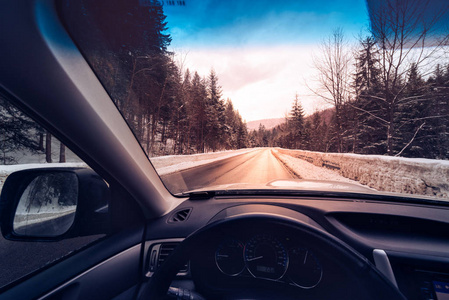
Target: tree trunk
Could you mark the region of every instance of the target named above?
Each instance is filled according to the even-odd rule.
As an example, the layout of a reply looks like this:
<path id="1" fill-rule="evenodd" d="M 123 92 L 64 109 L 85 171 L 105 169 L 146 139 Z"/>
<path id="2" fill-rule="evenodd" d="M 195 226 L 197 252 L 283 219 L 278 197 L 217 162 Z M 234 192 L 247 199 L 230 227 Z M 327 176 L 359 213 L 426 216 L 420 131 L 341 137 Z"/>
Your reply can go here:
<path id="1" fill-rule="evenodd" d="M 61 163 L 65 163 L 66 161 L 65 145 L 62 143 L 60 143 L 60 147 L 59 162 Z"/>
<path id="2" fill-rule="evenodd" d="M 47 130 L 46 137 L 46 147 L 45 145 L 46 161 L 48 163 L 52 163 L 51 148 L 51 135 Z"/>
<path id="3" fill-rule="evenodd" d="M 39 134 L 39 150 L 43 151 L 44 149 L 44 134 L 45 133 L 41 132 Z"/>

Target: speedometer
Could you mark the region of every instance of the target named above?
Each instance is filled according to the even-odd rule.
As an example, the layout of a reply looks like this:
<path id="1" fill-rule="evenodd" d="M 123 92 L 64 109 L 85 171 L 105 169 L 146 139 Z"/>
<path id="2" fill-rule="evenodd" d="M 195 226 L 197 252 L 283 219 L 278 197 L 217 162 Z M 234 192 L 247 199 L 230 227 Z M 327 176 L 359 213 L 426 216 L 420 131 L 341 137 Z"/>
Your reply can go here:
<path id="1" fill-rule="evenodd" d="M 313 252 L 306 248 L 298 247 L 294 247 L 289 252 L 290 262 L 288 275 L 294 284 L 298 286 L 303 288 L 308 289 L 312 288 L 319 284 L 322 278 L 323 273 L 321 265 L 318 259 Z"/>
<path id="2" fill-rule="evenodd" d="M 275 238 L 269 235 L 261 234 L 262 235 L 257 235 L 252 238 L 246 243 L 244 253 L 245 263 L 248 270 L 254 277 L 275 280 L 280 279 L 286 272 L 288 265 L 288 255 L 283 245 Z"/>
<path id="3" fill-rule="evenodd" d="M 229 239 L 222 242 L 219 246 L 215 254 L 215 261 L 218 268 L 222 273 L 231 276 L 235 276 L 240 274 L 244 270 L 245 266 L 243 257 L 243 253 L 244 245 L 237 240 L 233 239 Z"/>

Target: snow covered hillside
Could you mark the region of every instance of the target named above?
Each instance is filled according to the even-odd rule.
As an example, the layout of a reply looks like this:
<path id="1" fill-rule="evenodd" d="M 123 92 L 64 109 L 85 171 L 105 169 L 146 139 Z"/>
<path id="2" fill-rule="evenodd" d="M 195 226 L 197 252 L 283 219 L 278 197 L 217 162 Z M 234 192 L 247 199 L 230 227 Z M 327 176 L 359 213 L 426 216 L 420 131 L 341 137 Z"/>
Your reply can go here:
<path id="1" fill-rule="evenodd" d="M 374 189 L 382 191 L 434 196 L 444 198 L 449 198 L 449 161 L 429 159 L 407 158 L 373 155 L 346 154 L 314 152 L 298 150 L 277 149 L 281 157 L 288 156 L 306 161 L 318 167 L 330 169 L 342 176 L 368 186 Z M 286 165 L 292 164 L 291 159 L 286 158 Z M 319 176 L 319 180 L 328 178 Z"/>

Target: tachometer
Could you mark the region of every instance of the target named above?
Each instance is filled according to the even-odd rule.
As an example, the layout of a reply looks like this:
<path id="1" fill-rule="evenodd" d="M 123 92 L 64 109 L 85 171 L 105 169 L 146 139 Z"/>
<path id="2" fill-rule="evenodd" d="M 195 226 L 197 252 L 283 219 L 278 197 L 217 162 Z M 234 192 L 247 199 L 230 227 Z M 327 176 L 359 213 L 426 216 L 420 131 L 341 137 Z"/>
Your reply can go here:
<path id="1" fill-rule="evenodd" d="M 321 280 L 323 272 L 321 265 L 318 259 L 313 252 L 306 248 L 299 247 L 295 247 L 289 250 L 289 265 L 288 276 L 293 283 L 298 286 L 303 288 L 308 289 L 315 287 Z"/>
<path id="2" fill-rule="evenodd" d="M 231 276 L 236 276 L 240 274 L 244 270 L 245 266 L 243 255 L 244 247 L 243 243 L 237 240 L 233 239 L 229 239 L 221 243 L 218 247 L 215 254 L 215 261 L 218 268 L 223 274 Z"/>
<path id="3" fill-rule="evenodd" d="M 288 255 L 283 245 L 275 238 L 269 235 L 262 234 L 255 236 L 248 241 L 245 246 L 244 256 L 247 269 L 254 277 L 275 280 L 280 279 L 286 272 L 288 265 Z"/>

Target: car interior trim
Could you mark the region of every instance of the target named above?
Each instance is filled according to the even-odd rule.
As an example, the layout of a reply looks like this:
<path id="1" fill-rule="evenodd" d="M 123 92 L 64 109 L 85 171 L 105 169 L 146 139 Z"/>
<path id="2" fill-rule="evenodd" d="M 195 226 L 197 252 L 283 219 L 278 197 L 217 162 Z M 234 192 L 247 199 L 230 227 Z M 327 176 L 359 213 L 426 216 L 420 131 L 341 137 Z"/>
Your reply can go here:
<path id="1" fill-rule="evenodd" d="M 397 287 L 397 283 L 388 257 L 385 251 L 381 249 L 374 249 L 373 252 L 373 257 L 376 268 L 387 278 L 391 281 L 393 285 Z"/>
<path id="2" fill-rule="evenodd" d="M 89 269 L 52 291 L 37 299 L 40 300 L 50 299 L 57 295 L 57 298 L 65 299 L 69 297 L 66 296 L 76 295 L 78 297 L 82 294 L 82 290 L 83 284 L 89 281 L 85 279 L 90 276 L 92 280 L 95 281 L 94 279 L 102 276 L 106 276 L 109 271 L 116 268 L 121 265 L 127 265 L 134 257 L 139 256 L 141 249 L 141 244 L 138 244 L 100 263 Z"/>

